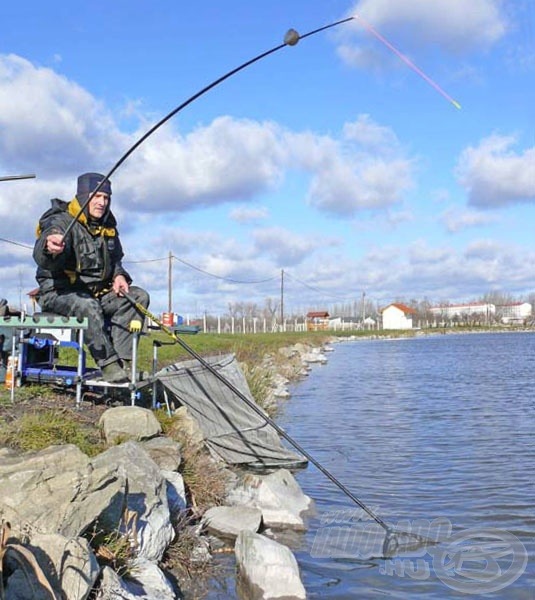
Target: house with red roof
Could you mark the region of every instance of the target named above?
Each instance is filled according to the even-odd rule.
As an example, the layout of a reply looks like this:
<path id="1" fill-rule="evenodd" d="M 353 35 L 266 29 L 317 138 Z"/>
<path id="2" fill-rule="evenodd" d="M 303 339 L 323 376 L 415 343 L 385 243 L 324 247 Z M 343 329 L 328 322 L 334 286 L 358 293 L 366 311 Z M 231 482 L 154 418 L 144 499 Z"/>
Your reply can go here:
<path id="1" fill-rule="evenodd" d="M 401 303 L 393 303 L 380 310 L 382 317 L 382 329 L 413 329 L 413 318 L 416 314 L 416 310 Z"/>
<path id="2" fill-rule="evenodd" d="M 307 330 L 310 331 L 327 330 L 329 327 L 329 313 L 326 311 L 311 311 L 307 313 L 306 318 Z"/>

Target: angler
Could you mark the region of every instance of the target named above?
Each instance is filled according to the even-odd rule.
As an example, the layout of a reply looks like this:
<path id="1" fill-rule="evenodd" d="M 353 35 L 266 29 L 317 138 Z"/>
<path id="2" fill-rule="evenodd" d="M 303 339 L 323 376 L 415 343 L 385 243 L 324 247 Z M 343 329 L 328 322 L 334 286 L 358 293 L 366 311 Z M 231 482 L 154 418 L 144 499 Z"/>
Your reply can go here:
<path id="1" fill-rule="evenodd" d="M 132 344 L 132 333 L 129 328 L 131 321 L 139 318 L 138 312 L 122 294 L 131 294 L 142 307 L 149 306 L 149 294 L 142 288 L 131 285 L 132 278 L 122 265 L 123 253 L 115 218 L 111 210 L 111 182 L 98 173 L 85 173 L 78 178 L 76 197 L 68 203 L 59 199 L 52 199 L 50 208 L 41 216 L 37 230 L 38 237 L 34 247 L 33 257 L 38 266 L 36 276 L 39 287 L 37 300 L 42 310 L 59 315 L 88 319 L 88 328 L 85 334 L 85 341 L 93 358 L 100 368 L 104 380 L 110 383 L 124 383 L 130 380 Z M 85 206 L 79 217 L 73 221 L 81 206 Z"/>

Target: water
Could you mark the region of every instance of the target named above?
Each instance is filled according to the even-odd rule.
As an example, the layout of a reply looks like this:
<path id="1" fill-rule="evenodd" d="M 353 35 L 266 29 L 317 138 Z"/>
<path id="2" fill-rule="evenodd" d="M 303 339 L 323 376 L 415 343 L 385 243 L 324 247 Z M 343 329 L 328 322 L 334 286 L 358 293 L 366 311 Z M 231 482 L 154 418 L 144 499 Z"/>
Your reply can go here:
<path id="1" fill-rule="evenodd" d="M 493 562 L 466 565 L 449 570 L 446 584 L 438 577 L 431 556 L 400 559 L 361 561 L 310 556 L 314 541 L 336 517 L 335 511 L 358 512 L 357 506 L 312 466 L 296 476 L 304 491 L 315 499 L 318 511 L 299 547 L 294 549 L 309 598 L 410 598 L 423 595 L 428 598 L 467 598 L 465 583 L 476 597 L 535 599 L 535 489 L 534 478 L 535 452 L 535 334 L 506 334 L 454 335 L 393 340 L 370 340 L 336 345 L 327 365 L 314 368 L 309 378 L 295 386 L 279 420 L 285 430 L 381 517 L 391 524 L 441 519 L 451 523 L 453 535 L 469 535 L 491 528 L 511 534 L 521 542 L 500 564 L 502 571 L 522 571 L 524 552 L 530 555 L 524 574 L 504 588 L 482 596 L 488 590 L 507 583 L 507 574 L 495 574 Z M 490 580 L 478 585 L 477 576 Z M 419 577 L 409 575 L 411 565 Z M 470 567 L 477 569 L 471 575 L 465 570 Z M 505 536 L 505 544 L 515 540 Z M 447 548 L 447 540 L 438 547 Z M 512 564 L 515 553 L 518 565 Z"/>
<path id="2" fill-rule="evenodd" d="M 337 600 L 356 598 L 406 599 L 411 598 L 494 598 L 535 600 L 535 392 L 535 335 L 529 333 L 501 334 L 443 335 L 394 340 L 368 340 L 336 344 L 327 365 L 314 366 L 308 378 L 292 387 L 292 398 L 285 404 L 276 420 L 283 428 L 362 501 L 388 523 L 399 526 L 438 519 L 452 527 L 435 547 L 435 561 L 428 551 L 391 559 L 358 560 L 350 556 L 334 558 L 322 554 L 317 542 L 331 526 L 352 527 L 362 513 L 354 503 L 312 465 L 295 476 L 305 492 L 316 501 L 317 514 L 309 519 L 307 532 L 292 539 L 291 546 L 298 561 L 308 597 Z M 211 598 L 233 597 L 230 590 L 228 595 L 215 595 Z"/>

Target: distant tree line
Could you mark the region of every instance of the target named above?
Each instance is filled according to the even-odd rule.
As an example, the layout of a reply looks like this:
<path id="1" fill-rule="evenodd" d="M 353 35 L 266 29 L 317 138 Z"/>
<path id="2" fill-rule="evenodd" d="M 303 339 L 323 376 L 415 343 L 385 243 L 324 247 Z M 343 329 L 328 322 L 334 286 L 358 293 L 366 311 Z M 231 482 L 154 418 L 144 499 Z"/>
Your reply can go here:
<path id="1" fill-rule="evenodd" d="M 290 306 L 286 307 L 283 315 L 285 320 L 302 320 L 308 311 L 326 310 L 332 317 L 340 317 L 360 322 L 369 317 L 377 321 L 380 319 L 380 310 L 392 302 L 405 304 L 416 311 L 414 322 L 424 326 L 429 326 L 437 321 L 437 316 L 431 312 L 431 308 L 441 305 L 454 305 L 463 303 L 456 300 L 444 300 L 432 302 L 427 298 L 420 300 L 413 298 L 408 299 L 401 297 L 393 298 L 391 302 L 380 304 L 364 294 L 350 302 L 323 304 L 312 304 L 304 308 L 295 309 Z M 497 323 L 501 322 L 503 315 L 500 307 L 520 302 L 527 302 L 531 304 L 533 313 L 535 314 L 535 292 L 530 293 L 527 297 L 519 298 L 508 293 L 493 291 L 471 300 L 472 303 L 479 303 L 492 304 L 497 308 L 493 314 L 484 314 L 476 312 L 470 314 L 454 315 L 448 318 L 453 324 L 466 325 L 477 325 Z M 262 305 L 252 302 L 228 302 L 228 312 L 223 316 L 237 320 L 244 319 L 264 319 L 268 322 L 276 322 L 281 319 L 280 300 L 268 296 Z"/>

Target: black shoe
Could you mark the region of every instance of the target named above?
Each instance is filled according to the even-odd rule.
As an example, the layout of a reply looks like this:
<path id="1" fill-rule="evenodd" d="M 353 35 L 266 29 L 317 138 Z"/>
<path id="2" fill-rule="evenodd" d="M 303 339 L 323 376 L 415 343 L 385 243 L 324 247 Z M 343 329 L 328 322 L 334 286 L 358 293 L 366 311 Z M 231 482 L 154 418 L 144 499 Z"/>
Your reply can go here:
<path id="1" fill-rule="evenodd" d="M 109 383 L 117 384 L 129 382 L 128 374 L 126 372 L 120 365 L 118 361 L 116 361 L 101 368 L 102 378 Z"/>

